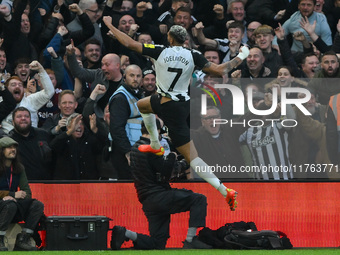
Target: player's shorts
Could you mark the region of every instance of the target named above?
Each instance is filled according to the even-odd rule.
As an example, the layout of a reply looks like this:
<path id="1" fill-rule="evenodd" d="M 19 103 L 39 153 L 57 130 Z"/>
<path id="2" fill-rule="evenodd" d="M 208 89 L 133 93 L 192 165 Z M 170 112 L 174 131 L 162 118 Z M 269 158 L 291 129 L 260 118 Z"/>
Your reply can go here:
<path id="1" fill-rule="evenodd" d="M 187 119 L 190 113 L 190 101 L 173 101 L 173 100 L 160 104 L 162 95 L 156 94 L 152 95 L 150 101 L 153 112 L 159 116 L 164 122 L 168 129 L 169 135 L 174 146 L 179 147 L 189 142 L 190 142 L 190 131 L 189 127 L 187 123 Z"/>

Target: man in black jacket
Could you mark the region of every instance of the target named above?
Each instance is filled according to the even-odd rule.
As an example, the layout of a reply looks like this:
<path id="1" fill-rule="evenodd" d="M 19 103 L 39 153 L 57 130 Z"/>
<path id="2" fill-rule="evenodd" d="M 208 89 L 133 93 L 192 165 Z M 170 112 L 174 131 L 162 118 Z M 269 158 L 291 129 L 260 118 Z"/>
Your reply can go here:
<path id="1" fill-rule="evenodd" d="M 2 99 L 0 103 L 0 123 L 4 119 L 14 110 L 16 106 L 16 102 L 13 96 L 9 90 L 5 87 L 3 83 L 0 83 L 0 98 Z"/>
<path id="2" fill-rule="evenodd" d="M 144 125 L 142 125 L 142 137 L 136 142 L 132 148 L 130 156 L 131 162 L 131 169 L 133 176 L 138 198 L 143 207 L 144 213 L 148 220 L 150 236 L 133 232 L 121 226 L 114 226 L 112 234 L 111 249 L 118 250 L 127 238 L 133 241 L 135 249 L 164 249 L 169 235 L 170 215 L 176 213 L 190 211 L 189 227 L 187 236 L 184 242 L 183 248 L 190 249 L 208 249 L 212 247 L 198 240 L 196 236 L 197 227 L 205 227 L 207 203 L 205 196 L 185 189 L 172 189 L 169 183 L 173 170 L 176 164 L 176 153 L 170 153 L 167 157 L 159 156 L 149 153 L 143 153 L 138 150 L 138 146 L 150 143 L 149 136 Z M 182 167 L 177 165 L 176 169 L 181 168 L 180 173 L 187 168 L 185 163 Z M 160 130 L 160 123 L 157 119 L 157 126 L 159 132 Z"/>
<path id="3" fill-rule="evenodd" d="M 24 165 L 28 180 L 51 180 L 51 165 L 52 154 L 51 149 L 49 146 L 50 137 L 46 131 L 41 129 L 32 127 L 31 121 L 31 117 L 30 113 L 28 109 L 24 107 L 19 107 L 14 110 L 12 115 L 14 128 L 9 134 L 15 141 L 19 143 L 18 150 L 23 165 Z"/>
<path id="4" fill-rule="evenodd" d="M 95 180 L 99 178 L 97 156 L 102 152 L 106 137 L 101 135 L 98 131 L 95 114 L 89 116 L 90 120 L 90 130 L 86 129 L 81 117 L 83 116 L 78 113 L 74 113 L 66 119 L 66 131 L 60 133 L 52 140 L 50 144 L 56 159 L 55 167 L 53 175 L 53 179 L 58 180 Z"/>
<path id="5" fill-rule="evenodd" d="M 272 42 L 274 38 L 275 34 L 273 28 L 267 25 L 260 25 L 254 32 L 255 39 L 255 43 L 262 51 L 265 60 L 264 64 L 269 68 L 272 74 L 276 74 L 278 72 L 279 68 L 279 67 L 283 65 L 283 63 L 282 59 L 277 50 L 272 47 Z"/>
<path id="6" fill-rule="evenodd" d="M 63 90 L 60 94 L 58 98 L 58 108 L 60 109 L 60 113 L 58 113 L 46 119 L 46 120 L 42 128 L 48 132 L 48 133 L 54 137 L 64 131 L 66 131 L 66 122 L 67 118 L 73 114 L 78 106 L 78 104 L 75 96 L 73 91 L 71 90 Z"/>
<path id="7" fill-rule="evenodd" d="M 101 68 L 95 69 L 88 69 L 80 67 L 77 61 L 75 54 L 75 48 L 73 43 L 71 41 L 71 44 L 67 46 L 67 60 L 69 64 L 69 67 L 73 76 L 79 78 L 82 82 L 86 82 L 91 84 L 91 91 L 98 85 L 104 85 L 106 89 L 106 93 L 98 95 L 95 101 L 94 109 L 96 114 L 98 118 L 103 118 L 104 109 L 112 95 L 122 83 L 123 77 L 121 70 L 120 58 L 118 55 L 110 53 L 102 57 L 101 64 Z"/>

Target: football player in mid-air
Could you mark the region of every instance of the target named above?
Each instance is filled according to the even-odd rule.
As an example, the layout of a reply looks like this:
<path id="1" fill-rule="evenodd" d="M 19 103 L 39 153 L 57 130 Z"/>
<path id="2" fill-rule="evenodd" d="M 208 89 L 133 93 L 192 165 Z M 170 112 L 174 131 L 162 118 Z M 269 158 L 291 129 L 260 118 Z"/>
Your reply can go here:
<path id="1" fill-rule="evenodd" d="M 224 76 L 231 70 L 239 65 L 249 55 L 249 49 L 246 47 L 242 47 L 238 55 L 231 61 L 218 65 L 207 60 L 200 52 L 183 47 L 184 42 L 187 40 L 188 35 L 186 29 L 177 25 L 172 26 L 168 33 L 168 40 L 171 47 L 147 44 L 143 44 L 134 40 L 113 26 L 111 17 L 105 16 L 103 20 L 106 26 L 110 29 L 110 33 L 124 46 L 136 52 L 153 58 L 156 72 L 156 82 L 158 94 L 147 97 L 138 101 L 138 107 L 140 111 L 147 129 L 150 135 L 151 145 L 141 145 L 138 149 L 142 152 L 162 155 L 164 151 L 159 142 L 157 129 L 154 114 L 156 114 L 163 120 L 169 131 L 169 135 L 176 148 L 184 157 L 197 174 L 220 192 L 224 196 L 232 211 L 235 210 L 237 204 L 236 200 L 237 192 L 232 189 L 226 188 L 210 169 L 208 165 L 199 157 L 193 142 L 190 138 L 190 129 L 186 122 L 190 111 L 190 105 L 188 91 L 191 76 L 196 66 L 205 72 L 220 76 Z"/>

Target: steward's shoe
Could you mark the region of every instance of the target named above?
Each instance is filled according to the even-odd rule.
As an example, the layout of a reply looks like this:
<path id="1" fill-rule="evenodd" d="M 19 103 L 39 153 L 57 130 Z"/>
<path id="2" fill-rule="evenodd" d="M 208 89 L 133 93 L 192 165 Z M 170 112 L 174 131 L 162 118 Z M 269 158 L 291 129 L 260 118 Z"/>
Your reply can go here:
<path id="1" fill-rule="evenodd" d="M 186 239 L 183 243 L 183 249 L 212 249 L 212 246 L 209 245 L 199 240 L 197 236 L 193 237 L 193 238 L 192 242 L 188 242 Z"/>
<path id="2" fill-rule="evenodd" d="M 229 206 L 231 211 L 235 211 L 236 207 L 237 207 L 237 203 L 236 198 L 238 193 L 235 190 L 227 188 L 227 193 L 226 200 Z"/>
<path id="3" fill-rule="evenodd" d="M 127 239 L 125 235 L 126 231 L 126 228 L 121 226 L 114 226 L 112 230 L 111 248 L 113 250 L 119 250 L 124 242 Z"/>
<path id="4" fill-rule="evenodd" d="M 145 153 L 152 153 L 156 155 L 161 156 L 164 154 L 164 148 L 162 146 L 158 149 L 154 149 L 150 146 L 152 145 L 140 145 L 138 148 L 139 151 Z"/>
<path id="5" fill-rule="evenodd" d="M 36 251 L 38 250 L 36 246 L 31 243 L 31 235 L 27 233 L 22 232 L 17 235 L 15 244 L 14 249 L 16 251 Z"/>
<path id="6" fill-rule="evenodd" d="M 5 246 L 4 239 L 5 238 L 4 235 L 0 235 L 0 251 L 8 251 L 8 248 Z"/>

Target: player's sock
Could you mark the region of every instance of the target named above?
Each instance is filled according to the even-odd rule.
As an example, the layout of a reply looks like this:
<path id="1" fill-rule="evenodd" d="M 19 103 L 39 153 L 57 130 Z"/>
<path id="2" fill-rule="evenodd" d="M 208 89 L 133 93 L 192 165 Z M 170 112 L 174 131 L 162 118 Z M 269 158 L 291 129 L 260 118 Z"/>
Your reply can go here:
<path id="1" fill-rule="evenodd" d="M 227 189 L 221 182 L 220 185 L 217 189 L 225 198 L 227 195 Z"/>
<path id="2" fill-rule="evenodd" d="M 190 165 L 198 175 L 200 177 L 203 179 L 215 188 L 225 197 L 227 194 L 226 188 L 224 186 L 216 176 L 215 175 L 215 174 L 211 172 L 209 167 L 201 158 L 197 157 L 190 162 Z M 223 186 L 224 187 L 224 191 L 223 188 Z"/>
<path id="3" fill-rule="evenodd" d="M 126 230 L 125 235 L 126 237 L 133 241 L 136 241 L 137 239 L 137 233 L 129 230 Z"/>
<path id="4" fill-rule="evenodd" d="M 150 144 L 153 149 L 159 149 L 161 146 L 159 140 L 159 134 L 157 129 L 156 120 L 155 114 L 149 113 L 141 113 L 141 115 L 143 118 L 144 123 L 146 128 L 147 129 L 150 136 L 150 140 L 151 142 Z"/>
<path id="5" fill-rule="evenodd" d="M 196 236 L 197 228 L 195 227 L 189 227 L 188 230 L 187 234 L 186 241 L 191 242 L 192 242 L 194 236 Z"/>

